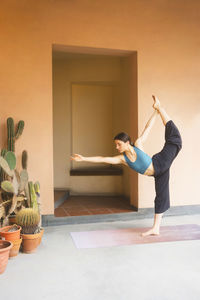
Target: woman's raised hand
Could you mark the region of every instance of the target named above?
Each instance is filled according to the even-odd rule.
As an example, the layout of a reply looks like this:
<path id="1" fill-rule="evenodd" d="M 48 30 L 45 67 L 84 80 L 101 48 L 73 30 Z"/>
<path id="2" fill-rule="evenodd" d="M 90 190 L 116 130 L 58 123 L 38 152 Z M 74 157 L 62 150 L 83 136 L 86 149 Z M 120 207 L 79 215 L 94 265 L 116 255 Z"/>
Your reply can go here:
<path id="1" fill-rule="evenodd" d="M 73 160 L 79 162 L 84 161 L 83 156 L 78 154 L 73 154 L 73 156 L 71 156 L 71 160 Z"/>

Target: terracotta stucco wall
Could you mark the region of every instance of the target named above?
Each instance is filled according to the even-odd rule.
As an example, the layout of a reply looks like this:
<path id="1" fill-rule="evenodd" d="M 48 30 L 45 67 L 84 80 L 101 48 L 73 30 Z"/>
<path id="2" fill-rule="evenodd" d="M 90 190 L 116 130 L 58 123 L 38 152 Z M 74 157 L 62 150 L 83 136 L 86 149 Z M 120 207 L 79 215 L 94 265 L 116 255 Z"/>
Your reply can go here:
<path id="1" fill-rule="evenodd" d="M 103 1 L 83 0 L 72 1 L 56 0 L 31 1 L 2 0 L 0 4 L 1 32 L 0 77 L 1 125 L 10 114 L 17 120 L 24 119 L 26 123 L 26 128 L 17 148 L 17 154 L 23 149 L 27 149 L 29 153 L 29 172 L 31 178 L 40 180 L 42 188 L 43 214 L 53 213 L 53 192 L 52 99 L 52 44 L 57 44 L 105 48 L 134 50 L 138 52 L 138 113 L 139 131 L 141 131 L 151 111 L 151 94 L 155 93 L 160 97 L 164 106 L 175 120 L 182 133 L 184 144 L 183 149 L 172 168 L 172 205 L 199 203 L 198 186 L 199 182 L 198 171 L 200 166 L 199 157 L 200 144 L 198 140 L 200 125 L 200 87 L 199 83 L 200 63 L 200 2 L 195 0 L 187 1 L 178 0 L 170 1 L 152 0 L 148 1 L 118 0 Z M 139 175 L 139 206 L 152 206 L 154 193 L 153 181 Z M 145 148 L 151 154 L 159 150 L 163 142 L 163 129 L 158 121 Z"/>

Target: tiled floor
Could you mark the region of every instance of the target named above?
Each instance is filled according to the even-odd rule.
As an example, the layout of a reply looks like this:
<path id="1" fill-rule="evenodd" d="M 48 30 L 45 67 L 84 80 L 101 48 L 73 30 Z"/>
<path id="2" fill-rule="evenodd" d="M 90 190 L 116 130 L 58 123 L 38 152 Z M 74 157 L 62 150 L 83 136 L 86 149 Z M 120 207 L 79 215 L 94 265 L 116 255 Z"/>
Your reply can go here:
<path id="1" fill-rule="evenodd" d="M 130 212 L 134 211 L 134 209 L 129 203 L 126 198 L 120 197 L 112 197 L 92 196 L 70 196 L 64 203 L 57 208 L 55 210 L 55 217 L 80 216 L 86 215 L 105 214 L 122 213 L 126 212 Z"/>

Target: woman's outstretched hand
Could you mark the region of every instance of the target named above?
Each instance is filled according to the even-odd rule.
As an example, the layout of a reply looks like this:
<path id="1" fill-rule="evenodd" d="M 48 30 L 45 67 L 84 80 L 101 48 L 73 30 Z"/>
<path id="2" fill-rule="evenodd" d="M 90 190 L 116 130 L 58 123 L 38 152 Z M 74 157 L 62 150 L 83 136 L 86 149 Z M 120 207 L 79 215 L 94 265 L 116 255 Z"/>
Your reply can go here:
<path id="1" fill-rule="evenodd" d="M 84 161 L 84 159 L 82 155 L 77 154 L 73 154 L 73 156 L 71 156 L 71 160 L 73 160 L 79 162 Z"/>

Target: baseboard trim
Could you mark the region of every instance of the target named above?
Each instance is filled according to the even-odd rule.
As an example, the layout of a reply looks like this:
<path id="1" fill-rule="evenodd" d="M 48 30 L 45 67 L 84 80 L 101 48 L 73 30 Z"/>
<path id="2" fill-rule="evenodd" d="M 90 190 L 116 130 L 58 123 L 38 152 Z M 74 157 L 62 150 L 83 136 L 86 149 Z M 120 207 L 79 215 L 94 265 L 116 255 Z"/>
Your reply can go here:
<path id="1" fill-rule="evenodd" d="M 125 213 L 112 214 L 90 215 L 84 216 L 62 217 L 56 217 L 53 215 L 42 215 L 42 225 L 43 227 L 52 226 L 64 225 L 75 224 L 80 224 L 93 223 L 104 222 L 125 221 L 149 218 L 152 218 L 154 214 L 154 208 L 142 208 L 137 211 Z M 165 213 L 165 217 L 173 216 L 194 215 L 199 215 L 200 213 L 200 205 L 191 205 L 187 206 L 176 206 L 172 207 Z"/>
<path id="2" fill-rule="evenodd" d="M 61 197 L 55 202 L 54 203 L 54 208 L 58 208 L 59 206 L 65 202 L 70 195 L 69 191 L 68 190 L 64 190 L 63 192 L 65 192 L 62 197 Z M 60 188 L 60 191 L 63 191 L 61 190 Z"/>

